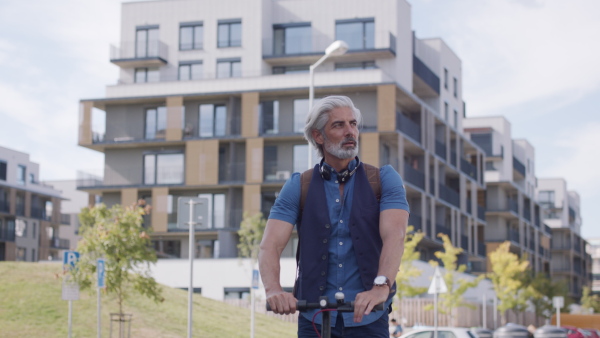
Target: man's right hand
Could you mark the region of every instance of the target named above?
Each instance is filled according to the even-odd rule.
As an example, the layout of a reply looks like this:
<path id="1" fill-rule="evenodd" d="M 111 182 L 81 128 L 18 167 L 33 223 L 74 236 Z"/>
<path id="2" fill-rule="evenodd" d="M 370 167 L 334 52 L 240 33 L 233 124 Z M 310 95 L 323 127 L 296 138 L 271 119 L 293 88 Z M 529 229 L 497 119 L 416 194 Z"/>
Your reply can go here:
<path id="1" fill-rule="evenodd" d="M 297 300 L 291 293 L 282 291 L 277 291 L 279 292 L 267 293 L 267 301 L 273 312 L 279 314 L 292 314 L 296 312 L 297 308 Z"/>

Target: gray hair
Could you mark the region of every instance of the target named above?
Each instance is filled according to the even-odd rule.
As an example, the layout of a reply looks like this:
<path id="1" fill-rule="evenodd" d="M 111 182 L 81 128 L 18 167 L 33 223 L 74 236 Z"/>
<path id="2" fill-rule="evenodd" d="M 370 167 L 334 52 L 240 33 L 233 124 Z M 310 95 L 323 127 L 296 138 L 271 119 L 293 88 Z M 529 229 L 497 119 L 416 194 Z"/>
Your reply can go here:
<path id="1" fill-rule="evenodd" d="M 320 157 L 324 157 L 323 147 L 315 141 L 312 135 L 312 131 L 316 130 L 323 135 L 325 126 L 329 118 L 329 113 L 335 108 L 342 108 L 347 107 L 351 109 L 359 127 L 362 125 L 362 115 L 359 109 L 356 108 L 350 98 L 346 96 L 328 96 L 321 99 L 316 102 L 313 107 L 309 107 L 310 111 L 306 119 L 306 124 L 304 130 L 304 138 L 317 150 Z"/>

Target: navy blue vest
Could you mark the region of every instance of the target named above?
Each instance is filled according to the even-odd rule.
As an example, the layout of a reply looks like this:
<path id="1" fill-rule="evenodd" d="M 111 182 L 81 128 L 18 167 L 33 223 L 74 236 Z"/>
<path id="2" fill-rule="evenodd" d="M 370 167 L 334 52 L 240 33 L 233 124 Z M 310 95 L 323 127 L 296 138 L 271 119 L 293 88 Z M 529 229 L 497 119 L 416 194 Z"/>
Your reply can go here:
<path id="1" fill-rule="evenodd" d="M 324 293 L 327 283 L 328 260 L 329 256 L 328 252 L 331 228 L 323 180 L 316 164 L 301 217 L 297 225 L 299 240 L 297 255 L 298 275 L 295 288 L 295 295 L 297 299 L 313 302 L 317 302 L 319 297 Z M 380 210 L 379 203 L 368 181 L 362 162 L 354 176 L 354 187 L 352 207 L 350 217 L 349 228 L 360 272 L 362 283 L 365 290 L 370 290 L 373 286 L 373 281 L 377 274 L 382 247 L 382 242 L 379 230 L 379 222 Z"/>

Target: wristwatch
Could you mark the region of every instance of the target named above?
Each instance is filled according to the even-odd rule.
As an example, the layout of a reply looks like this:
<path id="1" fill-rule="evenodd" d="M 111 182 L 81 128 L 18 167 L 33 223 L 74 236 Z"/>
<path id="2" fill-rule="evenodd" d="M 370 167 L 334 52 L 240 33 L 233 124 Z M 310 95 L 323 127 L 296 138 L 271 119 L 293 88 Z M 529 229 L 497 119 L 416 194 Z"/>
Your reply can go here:
<path id="1" fill-rule="evenodd" d="M 381 275 L 382 276 L 377 276 L 374 280 L 374 286 L 381 287 L 387 285 L 391 292 L 392 286 L 392 285 L 389 279 L 385 276 Z"/>

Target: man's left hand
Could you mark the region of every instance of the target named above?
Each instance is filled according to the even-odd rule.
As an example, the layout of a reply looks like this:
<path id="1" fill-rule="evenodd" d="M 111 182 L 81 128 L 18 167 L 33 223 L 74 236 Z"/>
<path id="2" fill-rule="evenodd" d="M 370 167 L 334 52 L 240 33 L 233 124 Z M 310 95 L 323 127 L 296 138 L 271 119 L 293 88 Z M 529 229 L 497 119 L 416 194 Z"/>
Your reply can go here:
<path id="1" fill-rule="evenodd" d="M 363 315 L 369 315 L 375 306 L 386 301 L 390 293 L 389 286 L 385 285 L 386 286 L 374 286 L 371 290 L 363 292 L 357 294 L 356 298 L 354 302 L 354 322 L 357 323 L 361 322 Z"/>

